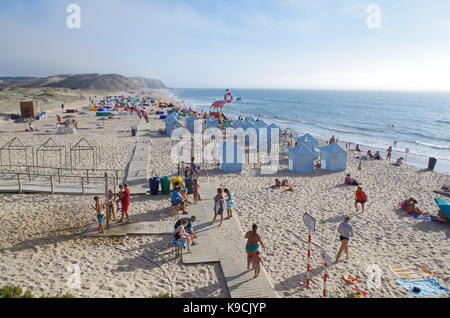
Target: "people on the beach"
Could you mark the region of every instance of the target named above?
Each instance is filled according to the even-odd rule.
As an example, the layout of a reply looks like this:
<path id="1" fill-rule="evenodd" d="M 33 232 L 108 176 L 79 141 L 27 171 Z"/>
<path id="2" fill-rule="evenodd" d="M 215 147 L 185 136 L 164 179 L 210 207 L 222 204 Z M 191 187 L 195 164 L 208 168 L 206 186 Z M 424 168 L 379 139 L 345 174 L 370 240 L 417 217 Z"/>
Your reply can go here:
<path id="1" fill-rule="evenodd" d="M 198 203 L 200 200 L 199 190 L 200 186 L 198 182 L 198 179 L 193 179 L 193 189 L 194 203 Z"/>
<path id="2" fill-rule="evenodd" d="M 188 253 L 191 253 L 190 244 L 191 246 L 191 236 L 186 232 L 185 227 L 187 226 L 188 222 L 186 219 L 182 219 L 174 234 L 174 240 L 177 241 L 182 241 L 186 242 L 187 245 Z"/>
<path id="3" fill-rule="evenodd" d="M 403 157 L 399 157 L 396 162 L 397 163 L 392 164 L 395 166 L 401 166 L 404 162 L 403 163 L 404 159 Z"/>
<path id="4" fill-rule="evenodd" d="M 224 192 L 227 196 L 226 203 L 227 213 L 227 217 L 228 219 L 233 217 L 233 209 L 235 201 L 234 197 L 234 193 L 229 191 L 228 189 L 224 189 Z"/>
<path id="5" fill-rule="evenodd" d="M 390 161 L 389 162 L 391 161 L 392 152 L 393 150 L 391 145 L 387 150 L 386 161 Z"/>
<path id="6" fill-rule="evenodd" d="M 359 146 L 359 145 L 358 143 L 355 147 L 355 151 L 357 152 L 361 152 L 361 150 Z"/>
<path id="7" fill-rule="evenodd" d="M 179 182 L 175 182 L 174 187 L 174 189 L 171 195 L 171 200 L 172 206 L 177 206 L 182 209 L 183 213 L 182 211 L 183 214 L 188 214 L 188 212 L 186 210 L 186 203 L 183 199 L 183 197 L 181 193 L 181 188 L 179 184 Z"/>
<path id="8" fill-rule="evenodd" d="M 127 224 L 131 222 L 129 214 L 130 198 L 130 189 L 129 191 L 128 186 L 126 183 L 122 183 L 123 187 L 124 190 L 122 191 L 120 199 L 121 199 L 121 218 L 119 221 L 119 223 L 123 222 L 124 217 L 126 216 L 127 220 Z"/>
<path id="9" fill-rule="evenodd" d="M 379 151 L 377 151 L 373 157 L 375 160 L 382 160 L 381 156 Z"/>
<path id="10" fill-rule="evenodd" d="M 352 225 L 350 224 L 350 220 L 351 220 L 349 216 L 346 216 L 343 222 L 340 223 L 338 227 L 338 232 L 340 236 L 339 238 L 341 242 L 341 245 L 338 252 L 336 256 L 335 263 L 338 263 L 340 257 L 343 252 L 347 253 L 346 254 L 347 259 L 349 259 L 349 250 L 348 252 L 349 242 L 350 238 L 354 236 L 354 233 Z"/>
<path id="11" fill-rule="evenodd" d="M 362 210 L 363 213 L 364 211 L 365 204 L 367 201 L 367 196 L 363 190 L 361 186 L 358 186 L 356 191 L 355 194 L 355 204 L 356 212 L 358 212 L 358 203 L 361 204 Z"/>
<path id="12" fill-rule="evenodd" d="M 352 178 L 350 174 L 346 174 L 346 176 L 344 180 L 344 184 L 351 185 L 359 186 L 359 182 Z"/>
<path id="13" fill-rule="evenodd" d="M 120 210 L 120 205 L 121 199 L 123 192 L 124 188 L 123 190 L 123 186 L 121 183 L 119 186 L 119 190 L 117 194 L 116 195 L 116 200 L 115 200 L 118 213 Z"/>
<path id="14" fill-rule="evenodd" d="M 174 227 L 175 229 L 175 231 L 184 220 L 188 221 L 184 228 L 186 233 L 190 236 L 192 242 L 192 246 L 198 244 L 194 241 L 198 238 L 197 237 L 195 234 L 193 227 L 193 223 L 196 222 L 197 218 L 194 216 L 189 217 L 191 218 L 184 218 L 180 219 L 176 222 Z"/>
<path id="15" fill-rule="evenodd" d="M 252 265 L 255 273 L 254 278 L 257 278 L 260 274 L 261 266 L 264 265 L 261 256 L 261 251 L 262 250 L 258 249 L 252 258 Z"/>
<path id="16" fill-rule="evenodd" d="M 372 159 L 373 158 L 373 154 L 372 154 L 371 150 L 368 150 L 366 155 L 368 155 L 366 156 Z"/>
<path id="17" fill-rule="evenodd" d="M 195 163 L 195 157 L 192 157 L 191 160 L 191 166 L 192 176 L 197 179 L 200 177 L 200 167 L 199 165 Z"/>
<path id="18" fill-rule="evenodd" d="M 252 226 L 252 230 L 247 232 L 244 237 L 247 239 L 246 247 L 247 257 L 247 270 L 250 270 L 250 266 L 253 258 L 257 252 L 261 245 L 265 251 L 266 248 L 260 236 L 257 232 L 258 228 L 257 224 L 253 224 Z"/>
<path id="19" fill-rule="evenodd" d="M 112 190 L 109 190 L 108 192 L 107 201 L 108 199 L 107 203 L 109 208 L 110 213 L 111 211 L 112 220 L 115 220 L 115 204 L 116 194 L 114 194 Z"/>
<path id="20" fill-rule="evenodd" d="M 215 204 L 214 205 L 214 217 L 211 223 L 210 222 L 210 226 L 214 224 L 218 216 L 220 216 L 221 220 L 219 226 L 219 228 L 222 224 L 224 219 L 223 216 L 224 211 L 226 207 L 226 203 L 224 198 L 222 189 L 218 188 L 220 189 L 217 189 L 217 193 L 214 199 Z"/>
<path id="21" fill-rule="evenodd" d="M 95 209 L 98 222 L 98 230 L 100 233 L 104 233 L 103 222 L 104 217 L 105 215 L 104 211 L 105 209 L 105 205 L 102 201 L 98 196 L 96 196 L 94 197 L 95 205 Z"/>
<path id="22" fill-rule="evenodd" d="M 335 143 L 336 141 L 334 134 L 333 136 L 330 137 L 332 138 L 330 138 L 328 143 L 331 144 Z"/>

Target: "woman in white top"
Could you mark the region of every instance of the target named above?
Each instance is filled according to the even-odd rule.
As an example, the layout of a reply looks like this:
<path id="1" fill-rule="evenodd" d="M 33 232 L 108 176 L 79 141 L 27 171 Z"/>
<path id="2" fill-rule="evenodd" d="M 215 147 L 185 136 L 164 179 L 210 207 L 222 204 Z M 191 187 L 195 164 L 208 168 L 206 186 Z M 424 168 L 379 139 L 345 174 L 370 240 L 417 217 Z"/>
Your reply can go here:
<path id="1" fill-rule="evenodd" d="M 350 217 L 348 216 L 346 217 L 345 217 L 344 221 L 339 224 L 338 231 L 340 235 L 341 246 L 336 257 L 335 263 L 337 263 L 342 253 L 345 251 L 348 260 L 349 258 L 348 247 L 350 238 L 354 236 L 354 233 L 353 228 L 349 222 L 350 222 Z"/>

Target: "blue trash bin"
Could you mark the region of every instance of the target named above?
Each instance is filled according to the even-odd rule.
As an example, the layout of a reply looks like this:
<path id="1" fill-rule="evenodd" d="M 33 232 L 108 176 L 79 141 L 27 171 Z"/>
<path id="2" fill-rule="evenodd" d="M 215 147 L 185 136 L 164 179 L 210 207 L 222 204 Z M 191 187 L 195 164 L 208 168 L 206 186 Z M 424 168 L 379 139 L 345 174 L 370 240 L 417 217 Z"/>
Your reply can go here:
<path id="1" fill-rule="evenodd" d="M 185 178 L 185 185 L 188 190 L 188 194 L 190 195 L 194 193 L 193 189 L 194 179 L 192 177 L 189 177 Z"/>
<path id="2" fill-rule="evenodd" d="M 150 178 L 149 181 L 150 194 L 153 195 L 158 195 L 159 191 L 160 179 L 156 177 L 152 177 L 154 178 Z"/>

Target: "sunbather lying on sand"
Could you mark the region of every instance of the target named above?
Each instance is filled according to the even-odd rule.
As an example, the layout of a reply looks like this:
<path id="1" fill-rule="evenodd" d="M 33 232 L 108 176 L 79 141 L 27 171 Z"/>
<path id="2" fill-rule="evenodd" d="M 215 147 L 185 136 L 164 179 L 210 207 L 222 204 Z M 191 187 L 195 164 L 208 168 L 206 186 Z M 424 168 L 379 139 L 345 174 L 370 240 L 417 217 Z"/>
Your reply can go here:
<path id="1" fill-rule="evenodd" d="M 402 210 L 407 213 L 410 214 L 423 214 L 423 213 L 420 209 L 416 207 L 417 202 L 418 203 L 415 199 L 411 198 L 408 198 L 410 199 L 404 201 L 402 206 Z"/>

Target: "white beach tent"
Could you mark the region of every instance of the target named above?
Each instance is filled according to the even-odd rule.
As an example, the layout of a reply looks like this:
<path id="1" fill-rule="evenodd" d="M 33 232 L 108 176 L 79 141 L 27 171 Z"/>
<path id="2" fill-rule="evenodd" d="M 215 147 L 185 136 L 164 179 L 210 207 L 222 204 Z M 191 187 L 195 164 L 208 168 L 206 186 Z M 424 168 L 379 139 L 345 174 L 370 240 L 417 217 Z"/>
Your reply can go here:
<path id="1" fill-rule="evenodd" d="M 219 169 L 226 173 L 237 173 L 242 172 L 243 168 L 244 154 L 242 147 L 236 142 L 224 142 L 218 144 L 219 150 L 218 148 L 219 156 Z"/>
<path id="2" fill-rule="evenodd" d="M 263 120 L 257 120 L 259 121 L 255 121 L 257 122 L 255 123 L 258 128 L 264 128 L 268 126 Z"/>
<path id="3" fill-rule="evenodd" d="M 309 173 L 313 171 L 314 162 L 316 154 L 300 143 L 297 146 L 289 149 L 289 170 L 292 171 L 302 173 Z"/>
<path id="4" fill-rule="evenodd" d="M 206 128 L 217 128 L 219 127 L 219 123 L 216 117 L 210 116 L 212 117 L 208 117 L 205 122 L 206 124 Z"/>
<path id="5" fill-rule="evenodd" d="M 325 146 L 319 148 L 321 152 L 321 168 L 325 170 L 330 171 L 337 172 L 346 171 L 347 165 L 347 152 L 343 149 L 336 143 L 332 143 L 332 144 Z"/>

